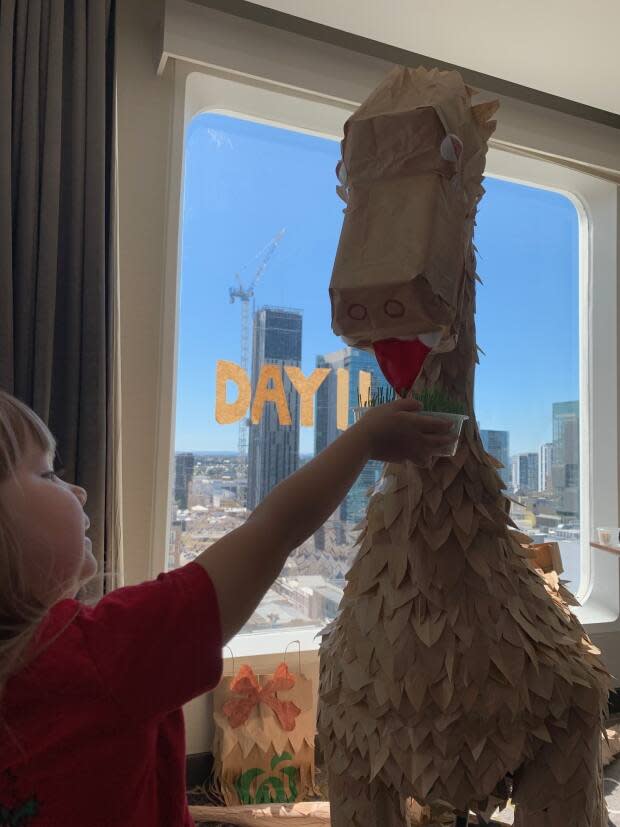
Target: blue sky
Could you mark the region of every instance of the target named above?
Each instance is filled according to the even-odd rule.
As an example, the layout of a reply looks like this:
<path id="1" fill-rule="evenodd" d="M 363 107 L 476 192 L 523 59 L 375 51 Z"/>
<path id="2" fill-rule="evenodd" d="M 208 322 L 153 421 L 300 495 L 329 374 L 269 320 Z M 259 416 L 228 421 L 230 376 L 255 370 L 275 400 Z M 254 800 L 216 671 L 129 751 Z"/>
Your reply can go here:
<path id="1" fill-rule="evenodd" d="M 215 366 L 217 359 L 240 361 L 240 304 L 229 304 L 228 289 L 238 271 L 247 284 L 259 262 L 259 253 L 283 226 L 287 230 L 256 290 L 256 303 L 293 307 L 303 310 L 302 368 L 307 375 L 314 367 L 316 355 L 343 347 L 331 331 L 328 287 L 342 219 L 342 203 L 335 193 L 335 166 L 339 156 L 338 142 L 220 115 L 206 114 L 194 118 L 187 132 L 184 190 L 176 432 L 176 450 L 236 450 L 238 425 L 221 426 L 215 422 Z M 476 374 L 476 412 L 481 427 L 510 431 L 511 453 L 536 449 L 551 438 L 551 403 L 578 398 L 578 215 L 572 203 L 563 195 L 496 179 L 486 179 L 486 194 L 480 206 L 477 231 L 478 271 L 485 284 L 478 288 L 477 315 L 478 344 L 485 352 Z M 313 451 L 313 429 L 302 428 L 301 453 Z"/>

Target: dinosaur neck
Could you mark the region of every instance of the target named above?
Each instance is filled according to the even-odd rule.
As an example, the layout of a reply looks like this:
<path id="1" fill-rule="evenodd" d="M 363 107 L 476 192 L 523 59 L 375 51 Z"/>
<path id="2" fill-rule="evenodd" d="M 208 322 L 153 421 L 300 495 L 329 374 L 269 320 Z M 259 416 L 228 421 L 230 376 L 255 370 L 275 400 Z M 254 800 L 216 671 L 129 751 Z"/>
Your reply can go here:
<path id="1" fill-rule="evenodd" d="M 462 403 L 466 413 L 470 418 L 470 424 L 476 425 L 473 407 L 475 368 L 477 357 L 474 314 L 475 306 L 475 269 L 466 273 L 462 306 L 460 316 L 460 325 L 456 347 L 447 353 L 433 354 L 426 361 L 418 382 L 418 387 L 435 386 L 441 388 L 452 398 Z"/>

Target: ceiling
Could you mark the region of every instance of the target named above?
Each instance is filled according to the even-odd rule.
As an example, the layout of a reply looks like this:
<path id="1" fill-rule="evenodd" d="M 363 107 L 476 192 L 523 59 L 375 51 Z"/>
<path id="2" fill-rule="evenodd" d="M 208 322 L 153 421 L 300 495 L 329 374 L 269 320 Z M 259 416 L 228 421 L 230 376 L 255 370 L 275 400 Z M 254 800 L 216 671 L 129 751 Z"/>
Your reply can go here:
<path id="1" fill-rule="evenodd" d="M 620 115 L 620 0 L 471 0 L 467 3 L 460 0 L 251 0 L 257 4 L 411 51 L 432 58 L 614 113 Z"/>

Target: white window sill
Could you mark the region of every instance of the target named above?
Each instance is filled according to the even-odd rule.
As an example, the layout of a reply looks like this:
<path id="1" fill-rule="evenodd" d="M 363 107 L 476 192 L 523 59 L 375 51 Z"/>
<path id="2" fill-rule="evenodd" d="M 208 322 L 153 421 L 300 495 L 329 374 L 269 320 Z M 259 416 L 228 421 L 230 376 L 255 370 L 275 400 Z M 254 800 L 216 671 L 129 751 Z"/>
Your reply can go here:
<path id="1" fill-rule="evenodd" d="M 231 651 L 235 660 L 242 658 L 279 654 L 283 656 L 287 651 L 287 657 L 295 657 L 299 651 L 303 653 L 310 652 L 318 652 L 320 641 L 319 635 L 322 627 L 305 627 L 296 629 L 276 629 L 272 631 L 241 634 L 237 635 L 223 650 L 224 660 L 231 659 Z"/>
<path id="2" fill-rule="evenodd" d="M 572 607 L 573 613 L 586 629 L 590 633 L 601 633 L 610 631 L 609 625 L 617 622 L 619 618 L 618 611 L 612 607 L 594 599 L 590 599 L 586 606 Z"/>

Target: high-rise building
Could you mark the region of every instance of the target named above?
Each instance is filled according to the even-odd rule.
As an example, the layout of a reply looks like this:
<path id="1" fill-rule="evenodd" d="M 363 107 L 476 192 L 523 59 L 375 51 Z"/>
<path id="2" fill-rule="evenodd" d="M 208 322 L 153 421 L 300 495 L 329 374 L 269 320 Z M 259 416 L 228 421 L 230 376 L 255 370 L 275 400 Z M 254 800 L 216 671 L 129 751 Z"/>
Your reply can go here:
<path id="1" fill-rule="evenodd" d="M 189 488 L 194 472 L 195 458 L 193 454 L 188 452 L 176 453 L 175 462 L 174 499 L 180 509 L 187 509 Z"/>
<path id="2" fill-rule="evenodd" d="M 534 492 L 538 491 L 539 471 L 539 458 L 537 453 L 533 452 L 527 454 L 528 467 L 527 478 L 529 490 Z"/>
<path id="3" fill-rule="evenodd" d="M 509 431 L 487 430 L 480 430 L 480 434 L 485 451 L 497 459 L 504 466 L 497 471 L 507 487 L 511 486 L 512 478 L 509 447 Z"/>
<path id="4" fill-rule="evenodd" d="M 348 409 L 348 425 L 354 424 L 354 408 L 358 406 L 358 394 L 360 389 L 359 376 L 361 370 L 371 374 L 371 390 L 382 388 L 386 390 L 390 387 L 380 370 L 375 358 L 371 353 L 357 348 L 346 347 L 335 352 L 317 357 L 317 367 L 329 367 L 331 371 L 318 390 L 315 400 L 315 453 L 318 453 L 338 437 L 337 420 L 337 369 L 348 370 L 349 378 Z M 354 524 L 360 521 L 365 513 L 367 501 L 367 492 L 377 481 L 381 473 L 382 464 L 372 460 L 364 468 L 341 505 L 338 514 L 341 522 Z"/>
<path id="5" fill-rule="evenodd" d="M 543 443 L 539 449 L 539 473 L 538 490 L 541 492 L 550 492 L 553 490 L 552 479 L 552 469 L 553 443 Z"/>
<path id="6" fill-rule="evenodd" d="M 276 406 L 270 402 L 265 403 L 260 422 L 249 427 L 249 446 L 247 506 L 250 510 L 255 508 L 270 491 L 281 481 L 297 470 L 299 463 L 300 412 L 299 396 L 283 369 L 285 365 L 300 367 L 301 363 L 302 337 L 302 316 L 300 311 L 284 308 L 263 307 L 254 313 L 251 392 L 254 397 L 261 369 L 266 363 L 281 366 L 285 396 L 291 418 L 291 425 L 280 425 Z"/>
<path id="7" fill-rule="evenodd" d="M 340 356 L 344 351 L 338 351 L 334 353 L 316 357 L 316 368 L 328 368 L 330 372 L 317 390 L 315 396 L 314 437 L 314 449 L 315 455 L 319 453 L 336 438 L 336 418 L 337 414 L 336 407 L 336 378 L 335 371 L 343 360 Z"/>
<path id="8" fill-rule="evenodd" d="M 579 494 L 580 472 L 579 449 L 579 401 L 574 401 L 553 403 L 552 410 L 553 429 L 552 474 L 553 488 L 559 499 L 558 510 L 566 516 L 573 518 L 577 518 L 579 514 Z"/>
<path id="9" fill-rule="evenodd" d="M 538 453 L 521 453 L 512 457 L 512 482 L 513 490 L 517 493 L 526 493 L 538 491 Z"/>
<path id="10" fill-rule="evenodd" d="M 315 397 L 314 438 L 314 446 L 315 456 L 335 440 L 338 435 L 337 424 L 337 369 L 344 366 L 345 354 L 350 349 L 346 348 L 330 354 L 316 356 L 316 368 L 328 368 L 330 372 L 317 390 Z M 341 515 L 342 503 L 329 520 L 314 533 L 314 543 L 317 551 L 325 551 L 328 524 L 333 530 L 336 542 L 344 544 L 344 532 Z"/>
<path id="11" fill-rule="evenodd" d="M 554 484 L 559 489 L 579 486 L 579 404 L 577 400 L 569 402 L 553 403 L 552 409 L 553 431 L 553 464 Z"/>

